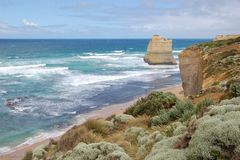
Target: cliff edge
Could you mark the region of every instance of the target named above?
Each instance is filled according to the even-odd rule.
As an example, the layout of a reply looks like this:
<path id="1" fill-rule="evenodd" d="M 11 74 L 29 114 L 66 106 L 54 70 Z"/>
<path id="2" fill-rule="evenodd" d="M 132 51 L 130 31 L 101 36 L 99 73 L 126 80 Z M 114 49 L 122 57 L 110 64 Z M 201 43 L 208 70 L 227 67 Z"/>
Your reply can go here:
<path id="1" fill-rule="evenodd" d="M 240 73 L 240 37 L 234 38 L 231 37 L 230 39 L 220 40 L 215 39 L 212 41 L 192 46 L 186 49 L 181 53 L 179 55 L 179 62 L 180 72 L 182 80 L 182 84 L 184 91 L 185 96 L 189 96 L 196 95 L 200 94 L 201 90 L 206 90 L 211 87 L 216 86 L 220 86 L 226 84 L 233 79 L 239 79 Z"/>

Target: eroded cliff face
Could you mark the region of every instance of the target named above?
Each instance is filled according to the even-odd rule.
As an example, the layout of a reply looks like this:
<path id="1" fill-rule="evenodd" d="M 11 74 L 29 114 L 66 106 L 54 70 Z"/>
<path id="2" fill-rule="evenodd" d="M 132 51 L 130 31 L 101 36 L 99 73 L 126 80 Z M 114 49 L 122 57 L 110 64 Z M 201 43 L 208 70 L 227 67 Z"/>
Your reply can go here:
<path id="1" fill-rule="evenodd" d="M 197 48 L 189 48 L 179 55 L 179 59 L 180 65 L 179 64 L 182 82 L 182 86 L 184 90 L 184 95 L 187 96 L 195 95 L 199 94 L 202 89 L 203 79 L 203 73 L 202 75 L 203 69 L 203 57 L 202 59 L 203 53 Z"/>
<path id="2" fill-rule="evenodd" d="M 220 40 L 216 41 L 216 40 L 192 46 L 186 49 L 181 53 L 180 52 L 179 58 L 180 64 L 179 64 L 182 81 L 184 92 L 186 96 L 198 95 L 202 89 L 205 90 L 217 84 L 226 84 L 230 80 L 234 78 L 236 79 L 240 77 L 240 37 L 234 39 Z"/>
<path id="3" fill-rule="evenodd" d="M 172 54 L 172 41 L 164 38 L 158 35 L 154 35 L 148 45 L 147 52 L 146 56 L 144 57 L 144 61 L 149 64 L 151 65 L 164 64 L 176 64 L 176 62 Z"/>

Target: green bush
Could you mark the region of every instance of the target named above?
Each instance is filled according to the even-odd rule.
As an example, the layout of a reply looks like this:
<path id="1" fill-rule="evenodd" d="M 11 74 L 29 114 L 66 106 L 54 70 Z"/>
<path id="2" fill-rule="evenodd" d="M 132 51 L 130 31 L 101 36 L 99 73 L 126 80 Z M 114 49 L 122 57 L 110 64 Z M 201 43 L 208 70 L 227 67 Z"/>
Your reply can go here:
<path id="1" fill-rule="evenodd" d="M 160 92 L 154 91 L 156 92 L 153 92 L 146 97 L 139 99 L 134 105 L 127 109 L 125 113 L 128 114 L 135 116 L 144 115 L 154 116 L 159 114 L 159 111 L 163 109 L 168 109 L 175 105 L 178 100 L 178 98 L 173 94 L 169 92 L 163 93 L 165 92 Z"/>
<path id="2" fill-rule="evenodd" d="M 240 77 L 235 77 L 231 79 L 226 83 L 227 91 L 228 95 L 231 97 L 239 97 L 240 95 Z"/>
<path id="3" fill-rule="evenodd" d="M 209 106 L 214 104 L 214 101 L 211 99 L 206 98 L 206 99 L 203 100 L 197 104 L 196 109 L 196 114 L 199 114 L 200 112 L 204 112 L 204 108 L 205 109 Z"/>
<path id="4" fill-rule="evenodd" d="M 178 120 L 183 121 L 185 121 L 191 118 L 192 115 L 195 114 L 196 110 L 194 105 L 189 101 L 184 102 L 182 101 L 178 101 L 175 106 L 168 110 L 161 110 L 157 116 L 153 117 L 151 121 L 151 125 L 155 126 L 157 125 L 166 124 L 172 121 Z"/>
<path id="5" fill-rule="evenodd" d="M 220 83 L 221 82 L 217 81 L 213 83 L 212 82 L 212 86 L 216 86 L 220 84 Z"/>
<path id="6" fill-rule="evenodd" d="M 234 83 L 230 85 L 229 92 L 230 96 L 235 97 L 239 97 L 240 95 L 240 82 L 236 83 Z"/>

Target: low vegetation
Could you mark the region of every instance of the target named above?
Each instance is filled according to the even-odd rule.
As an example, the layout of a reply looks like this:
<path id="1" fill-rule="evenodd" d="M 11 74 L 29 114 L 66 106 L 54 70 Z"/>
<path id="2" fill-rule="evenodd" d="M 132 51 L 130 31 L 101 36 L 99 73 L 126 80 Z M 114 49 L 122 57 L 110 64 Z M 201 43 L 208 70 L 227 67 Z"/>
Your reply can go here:
<path id="1" fill-rule="evenodd" d="M 189 101 L 184 102 L 180 101 L 178 102 L 177 102 L 175 106 L 170 109 L 161 110 L 158 115 L 152 118 L 151 125 L 155 126 L 157 125 L 168 124 L 170 122 L 178 120 L 182 121 L 186 121 L 187 120 L 195 113 L 195 109 L 196 109 L 194 105 Z"/>
<path id="2" fill-rule="evenodd" d="M 169 92 L 165 93 L 156 91 L 149 94 L 149 95 L 138 100 L 134 105 L 127 109 L 125 113 L 128 114 L 135 116 L 145 115 L 152 116 L 158 115 L 161 110 L 166 109 L 168 109 L 172 107 L 176 104 L 179 99 L 173 94 Z"/>
<path id="3" fill-rule="evenodd" d="M 205 99 L 194 105 L 190 100 L 184 101 L 178 99 L 172 94 L 160 92 L 155 92 L 149 96 L 139 100 L 135 105 L 131 107 L 131 111 L 125 112 L 130 114 L 135 113 L 134 116 L 125 114 L 117 115 L 111 117 L 106 120 L 101 119 L 89 120 L 79 126 L 75 126 L 67 132 L 57 141 L 51 141 L 49 145 L 38 148 L 26 154 L 23 160 L 38 160 L 42 159 L 55 160 L 69 160 L 76 159 L 83 160 L 87 159 L 92 160 L 145 160 L 173 160 L 222 159 L 230 159 L 234 160 L 240 158 L 240 136 L 240 97 L 235 98 L 228 100 L 224 100 L 216 104 L 210 99 Z M 158 106 L 157 113 L 149 115 L 141 114 L 140 108 L 146 111 L 154 110 L 149 105 L 148 98 L 154 101 L 153 105 Z M 155 104 L 160 102 L 160 106 Z"/>
<path id="4" fill-rule="evenodd" d="M 222 47 L 220 46 L 230 45 L 234 43 L 240 42 L 240 37 L 237 37 L 239 38 L 225 40 L 213 41 L 202 43 L 198 45 L 199 47 L 211 49 L 210 48 Z"/>

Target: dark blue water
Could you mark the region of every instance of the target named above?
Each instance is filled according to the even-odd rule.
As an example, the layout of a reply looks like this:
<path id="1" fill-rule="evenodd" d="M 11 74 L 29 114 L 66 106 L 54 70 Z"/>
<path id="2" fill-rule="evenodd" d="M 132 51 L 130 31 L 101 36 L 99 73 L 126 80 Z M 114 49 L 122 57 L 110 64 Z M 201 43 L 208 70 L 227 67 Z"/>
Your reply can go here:
<path id="1" fill-rule="evenodd" d="M 0 152 L 5 151 L 25 141 L 30 140 L 29 137 L 38 135 L 48 130 L 55 130 L 60 127 L 68 126 L 74 122 L 73 118 L 77 116 L 107 105 L 124 102 L 132 99 L 137 96 L 147 93 L 155 89 L 178 83 L 180 82 L 178 65 L 170 66 L 166 65 L 150 66 L 143 62 L 143 57 L 146 51 L 149 40 L 145 39 L 123 39 L 119 40 L 109 39 L 95 40 L 0 40 L 0 143 Z M 173 41 L 173 52 L 175 59 L 179 53 L 188 46 L 196 43 L 208 41 L 206 40 L 182 39 L 177 39 Z"/>

